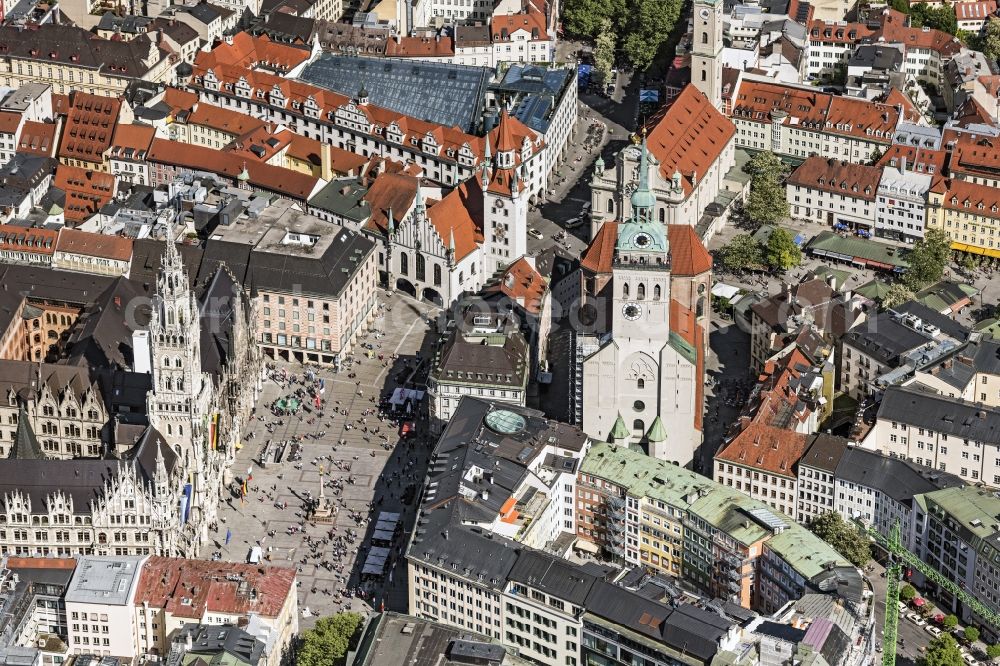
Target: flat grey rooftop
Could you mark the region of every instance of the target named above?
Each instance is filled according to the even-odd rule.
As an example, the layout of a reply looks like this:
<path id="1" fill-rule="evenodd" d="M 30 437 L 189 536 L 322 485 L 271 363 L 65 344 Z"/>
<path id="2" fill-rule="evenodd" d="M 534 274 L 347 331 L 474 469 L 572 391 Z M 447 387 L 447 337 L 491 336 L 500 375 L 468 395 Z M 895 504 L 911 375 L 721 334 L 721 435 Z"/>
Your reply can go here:
<path id="1" fill-rule="evenodd" d="M 447 126 L 456 126 L 466 132 L 471 132 L 477 127 L 484 106 L 486 89 L 493 72 L 490 68 L 427 62 L 395 61 L 385 59 L 323 54 L 304 68 L 299 78 L 311 84 L 355 98 L 362 87 L 366 90 L 370 103 L 414 118 Z"/>
<path id="2" fill-rule="evenodd" d="M 129 601 L 142 557 L 116 556 L 112 557 L 80 556 L 75 573 L 65 596 L 65 601 L 73 603 L 89 603 L 113 605 L 126 605 Z"/>

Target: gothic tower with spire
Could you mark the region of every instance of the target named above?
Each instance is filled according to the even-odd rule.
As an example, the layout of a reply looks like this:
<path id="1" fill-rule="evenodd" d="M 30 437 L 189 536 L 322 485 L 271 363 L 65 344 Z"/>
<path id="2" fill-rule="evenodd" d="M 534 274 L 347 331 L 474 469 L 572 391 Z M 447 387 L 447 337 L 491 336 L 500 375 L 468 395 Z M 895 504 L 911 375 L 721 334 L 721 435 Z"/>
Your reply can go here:
<path id="1" fill-rule="evenodd" d="M 172 238 L 168 238 L 160 272 L 157 277 L 156 292 L 150 325 L 151 364 L 153 387 L 146 401 L 150 422 L 185 462 L 189 461 L 193 444 L 201 439 L 210 384 L 201 369 L 199 313 L 197 300 L 191 288 L 183 262 Z"/>
<path id="2" fill-rule="evenodd" d="M 486 136 L 484 159 L 481 174 L 481 184 L 483 192 L 483 267 L 485 275 L 491 275 L 527 253 L 527 220 L 528 198 L 525 189 L 522 159 L 522 146 L 517 142 L 507 111 L 503 109 L 496 128 Z"/>

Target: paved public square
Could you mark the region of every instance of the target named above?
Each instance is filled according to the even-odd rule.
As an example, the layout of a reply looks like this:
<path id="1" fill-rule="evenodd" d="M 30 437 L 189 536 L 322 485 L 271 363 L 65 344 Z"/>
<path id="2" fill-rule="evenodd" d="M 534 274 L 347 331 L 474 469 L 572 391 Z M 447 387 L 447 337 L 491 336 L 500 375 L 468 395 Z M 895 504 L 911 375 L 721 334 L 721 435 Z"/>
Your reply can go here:
<path id="1" fill-rule="evenodd" d="M 374 332 L 359 342 L 372 344 L 375 358 L 364 357 L 368 350 L 358 346 L 353 357 L 360 361 L 336 374 L 332 369 L 278 362 L 263 388 L 254 419 L 232 470 L 236 488 L 250 470 L 250 489 L 244 501 L 226 491 L 227 502 L 221 512 L 215 547 L 226 560 L 246 561 L 252 547 L 259 544 L 271 564 L 298 568 L 300 627 L 309 628 L 317 617 L 343 610 L 368 610 L 375 608 L 406 610 L 405 569 L 402 556 L 414 517 L 415 495 L 402 502 L 406 486 L 422 481 L 431 442 L 423 437 L 425 422 L 416 418 L 416 436 L 400 437 L 400 421 L 393 419 L 380 420 L 376 404 L 381 396 L 391 394 L 402 374 L 416 366 L 418 353 L 426 359 L 432 341 L 427 320 L 435 308 L 400 295 L 379 295 L 388 308 L 373 324 Z M 399 512 L 404 525 L 390 548 L 390 567 L 381 581 L 362 583 L 359 577 L 374 525 L 380 511 Z M 300 410 L 296 416 L 274 416 L 269 409 L 274 402 L 303 388 L 307 370 L 325 381 L 322 412 L 317 412 L 308 396 L 304 401 L 312 411 Z M 321 468 L 328 486 L 323 491 L 337 506 L 332 524 L 305 520 L 307 502 L 319 495 Z M 300 462 L 290 461 L 290 446 L 279 463 L 274 462 L 273 448 L 281 442 L 298 440 L 302 447 Z M 269 462 L 263 467 L 258 458 L 269 439 L 273 443 Z M 281 383 L 282 369 L 299 381 Z M 364 596 L 348 596 L 362 588 Z M 232 531 L 228 546 L 225 542 L 227 530 Z M 349 529 L 358 534 L 351 542 Z M 376 358 L 381 353 L 388 365 Z"/>

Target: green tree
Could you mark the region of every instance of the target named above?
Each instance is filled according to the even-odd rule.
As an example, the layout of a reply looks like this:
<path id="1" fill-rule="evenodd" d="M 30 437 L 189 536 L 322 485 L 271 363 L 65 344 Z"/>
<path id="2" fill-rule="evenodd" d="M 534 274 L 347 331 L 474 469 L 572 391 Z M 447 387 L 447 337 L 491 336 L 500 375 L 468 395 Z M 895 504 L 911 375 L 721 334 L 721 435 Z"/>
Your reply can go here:
<path id="1" fill-rule="evenodd" d="M 881 305 L 886 308 L 893 308 L 914 298 L 914 292 L 909 289 L 905 284 L 899 283 L 893 283 L 887 288 L 885 293 L 881 299 Z"/>
<path id="2" fill-rule="evenodd" d="M 653 61 L 660 47 L 670 34 L 679 19 L 682 5 L 681 0 L 637 0 L 627 8 L 628 21 L 625 22 L 625 35 L 622 41 L 622 51 L 624 56 L 636 70 L 645 70 Z"/>
<path id="3" fill-rule="evenodd" d="M 363 618 L 360 613 L 344 612 L 335 615 L 321 618 L 317 621 L 315 628 L 302 632 L 300 645 L 296 655 L 296 666 L 331 666 L 339 660 L 347 653 L 353 637 L 360 628 Z"/>
<path id="4" fill-rule="evenodd" d="M 611 19 L 605 18 L 595 40 L 594 61 L 595 67 L 601 74 L 601 81 L 607 81 L 610 77 L 611 71 L 614 65 L 615 49 L 615 36 Z"/>
<path id="5" fill-rule="evenodd" d="M 899 598 L 903 601 L 907 603 L 911 601 L 915 598 L 917 593 L 915 589 L 912 585 L 906 584 L 900 589 L 899 594 Z"/>
<path id="6" fill-rule="evenodd" d="M 808 524 L 808 528 L 818 536 L 832 546 L 850 562 L 856 566 L 861 567 L 868 563 L 871 559 L 870 543 L 860 530 L 851 524 L 845 521 L 839 513 L 833 511 L 829 511 L 812 519 Z"/>
<path id="7" fill-rule="evenodd" d="M 730 271 L 740 271 L 761 266 L 764 262 L 764 254 L 762 246 L 748 234 L 740 234 L 732 238 L 728 244 L 721 249 L 721 257 L 723 265 Z"/>
<path id="8" fill-rule="evenodd" d="M 986 647 L 986 652 L 987 656 L 992 660 L 994 660 L 1000 657 L 1000 644 L 992 644 Z"/>
<path id="9" fill-rule="evenodd" d="M 987 59 L 994 62 L 1000 58 L 1000 20 L 990 18 L 987 22 L 985 30 L 982 36 L 978 37 L 976 47 L 983 52 Z"/>
<path id="10" fill-rule="evenodd" d="M 950 634 L 945 633 L 931 640 L 928 646 L 924 659 L 924 666 L 963 666 L 963 662 L 961 653 L 955 640 Z"/>
<path id="11" fill-rule="evenodd" d="M 778 227 L 773 230 L 766 245 L 766 261 L 771 268 L 780 271 L 784 271 L 799 266 L 802 260 L 801 250 L 795 243 L 791 234 L 783 228 Z"/>
<path id="12" fill-rule="evenodd" d="M 590 38 L 596 38 L 604 25 L 604 21 L 612 19 L 612 5 L 602 0 L 571 0 L 565 4 L 563 12 L 564 26 L 567 32 L 573 35 Z"/>
<path id="13" fill-rule="evenodd" d="M 971 644 L 976 642 L 980 637 L 980 630 L 973 626 L 969 626 L 964 629 L 964 637 L 967 642 Z"/>
<path id="14" fill-rule="evenodd" d="M 744 171 L 751 176 L 750 191 L 744 205 L 744 212 L 754 224 L 767 224 L 776 222 L 788 216 L 789 210 L 785 189 L 782 182 L 785 172 L 784 164 L 770 150 L 756 154 L 744 167 Z"/>
<path id="15" fill-rule="evenodd" d="M 910 19 L 911 27 L 926 27 L 939 30 L 954 35 L 958 32 L 957 19 L 953 8 L 949 6 L 932 7 L 923 2 L 911 5 L 908 12 Z"/>
<path id="16" fill-rule="evenodd" d="M 924 237 L 915 243 L 913 249 L 907 254 L 905 258 L 909 265 L 904 275 L 904 282 L 911 290 L 916 291 L 934 282 L 940 280 L 951 253 L 951 242 L 950 237 L 943 229 L 931 228 L 926 230 Z"/>
<path id="17" fill-rule="evenodd" d="M 944 619 L 942 623 L 945 628 L 949 630 L 953 629 L 957 626 L 958 622 L 957 616 L 953 614 L 948 614 Z"/>

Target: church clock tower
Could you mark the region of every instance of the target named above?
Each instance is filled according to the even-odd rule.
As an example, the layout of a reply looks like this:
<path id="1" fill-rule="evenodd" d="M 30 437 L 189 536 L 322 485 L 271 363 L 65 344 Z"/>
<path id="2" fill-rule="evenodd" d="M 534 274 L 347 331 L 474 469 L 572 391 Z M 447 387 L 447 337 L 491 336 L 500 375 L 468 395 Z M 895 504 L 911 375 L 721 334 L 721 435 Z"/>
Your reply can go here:
<path id="1" fill-rule="evenodd" d="M 721 89 L 722 68 L 721 53 L 723 45 L 722 32 L 722 14 L 723 4 L 722 0 L 693 0 L 693 41 L 691 60 L 691 70 L 692 82 L 710 101 L 714 107 L 721 110 L 722 106 Z"/>

